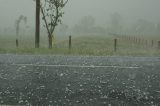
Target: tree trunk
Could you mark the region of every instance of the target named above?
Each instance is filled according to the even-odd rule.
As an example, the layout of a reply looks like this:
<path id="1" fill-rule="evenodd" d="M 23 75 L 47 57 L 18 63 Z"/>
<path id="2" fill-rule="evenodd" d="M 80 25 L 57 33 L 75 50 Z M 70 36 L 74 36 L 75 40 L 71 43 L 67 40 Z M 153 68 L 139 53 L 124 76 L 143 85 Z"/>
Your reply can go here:
<path id="1" fill-rule="evenodd" d="M 49 49 L 52 49 L 52 36 L 49 35 L 48 39 L 49 41 Z"/>
<path id="2" fill-rule="evenodd" d="M 35 30 L 36 28 L 35 35 L 35 48 L 39 48 L 40 44 L 40 0 L 36 0 L 36 26 Z"/>

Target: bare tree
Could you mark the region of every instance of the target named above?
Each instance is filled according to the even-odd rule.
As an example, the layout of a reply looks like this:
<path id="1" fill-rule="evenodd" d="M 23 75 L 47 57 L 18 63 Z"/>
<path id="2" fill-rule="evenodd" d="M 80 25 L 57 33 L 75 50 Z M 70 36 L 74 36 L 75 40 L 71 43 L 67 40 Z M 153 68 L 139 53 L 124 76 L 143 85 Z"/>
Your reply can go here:
<path id="1" fill-rule="evenodd" d="M 61 24 L 61 18 L 64 13 L 63 11 L 62 13 L 62 8 L 67 4 L 68 0 L 43 0 L 45 1 L 41 3 L 41 11 L 43 18 L 42 18 L 44 21 L 46 29 L 47 29 L 48 35 L 49 48 L 51 49 L 52 47 L 52 38 L 54 37 L 53 34 L 54 31 L 56 27 L 60 22 Z"/>
<path id="2" fill-rule="evenodd" d="M 17 19 L 15 23 L 16 27 L 16 47 L 20 46 L 19 45 L 19 40 L 18 42 L 19 34 L 20 24 L 23 20 L 26 26 L 27 21 L 27 17 L 26 17 L 22 15 L 18 18 L 18 21 Z"/>

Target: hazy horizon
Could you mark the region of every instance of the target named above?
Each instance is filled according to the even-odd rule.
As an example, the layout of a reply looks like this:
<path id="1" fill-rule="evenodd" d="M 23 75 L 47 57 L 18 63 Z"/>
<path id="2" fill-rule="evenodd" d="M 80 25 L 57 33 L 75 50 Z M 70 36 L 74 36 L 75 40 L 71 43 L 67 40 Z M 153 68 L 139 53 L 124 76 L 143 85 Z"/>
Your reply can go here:
<path id="1" fill-rule="evenodd" d="M 116 12 L 120 14 L 122 16 L 126 23 L 130 23 L 135 21 L 138 19 L 143 19 L 156 23 L 160 22 L 160 13 L 159 15 L 160 5 L 159 7 L 160 1 L 158 0 L 109 0 L 69 0 L 68 4 L 66 6 L 63 10 L 65 11 L 62 22 L 67 25 L 71 27 L 72 26 L 79 22 L 80 19 L 85 16 L 90 15 L 94 17 L 96 21 L 96 24 L 101 26 L 105 26 L 109 20 L 111 14 L 115 13 Z M 21 15 L 27 16 L 28 18 L 28 25 L 32 27 L 34 27 L 35 19 L 35 2 L 32 0 L 0 0 L 0 14 L 1 12 L 0 19 L 0 28 L 4 28 L 9 27 L 13 28 L 14 26 L 15 20 Z"/>

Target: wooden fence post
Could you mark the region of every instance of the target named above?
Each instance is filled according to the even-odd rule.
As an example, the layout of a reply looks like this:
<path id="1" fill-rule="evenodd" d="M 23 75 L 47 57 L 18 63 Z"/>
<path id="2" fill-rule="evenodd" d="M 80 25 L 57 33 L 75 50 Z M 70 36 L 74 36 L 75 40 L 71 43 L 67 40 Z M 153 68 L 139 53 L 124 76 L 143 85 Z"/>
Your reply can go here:
<path id="1" fill-rule="evenodd" d="M 117 49 L 117 39 L 114 39 L 114 50 L 116 53 Z"/>
<path id="2" fill-rule="evenodd" d="M 69 37 L 69 49 L 71 49 L 72 44 L 71 41 L 72 43 L 71 38 L 71 34 Z"/>
<path id="3" fill-rule="evenodd" d="M 17 38 L 16 41 L 16 47 L 19 47 L 19 43 Z"/>

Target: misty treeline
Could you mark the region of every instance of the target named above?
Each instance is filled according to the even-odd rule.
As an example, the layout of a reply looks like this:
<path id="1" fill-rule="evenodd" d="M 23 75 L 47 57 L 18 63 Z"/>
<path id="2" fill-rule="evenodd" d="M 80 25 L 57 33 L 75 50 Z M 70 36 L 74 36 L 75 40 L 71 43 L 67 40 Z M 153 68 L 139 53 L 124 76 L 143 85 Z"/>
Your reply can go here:
<path id="1" fill-rule="evenodd" d="M 136 36 L 142 35 L 146 36 L 148 35 L 150 36 L 155 35 L 159 35 L 160 33 L 160 21 L 159 23 L 155 23 L 144 19 L 139 19 L 129 24 L 126 23 L 123 16 L 117 12 L 110 15 L 110 16 L 108 21 L 106 16 L 106 23 L 105 23 L 102 25 L 97 25 L 97 20 L 93 16 L 89 15 L 81 18 L 74 26 L 70 27 L 70 25 L 63 22 L 63 19 L 61 24 L 59 24 L 55 30 L 55 35 L 60 36 L 69 36 L 70 34 L 74 34 L 74 36 L 79 35 L 87 35 L 85 34 L 93 35 L 91 34 L 98 35 L 106 35 L 111 33 L 115 34 L 123 34 L 138 35 Z M 23 29 L 26 27 L 21 27 L 21 29 L 22 31 L 19 32 L 24 32 L 28 33 L 27 36 L 34 34 L 34 28 L 32 27 L 28 27 L 27 29 Z M 9 35 L 10 34 L 15 31 L 10 26 L 9 28 L 5 28 L 0 30 L 1 33 Z M 42 37 L 45 34 L 46 30 L 43 26 L 43 28 L 41 28 Z M 27 32 L 24 30 L 29 30 Z M 43 24 L 44 26 L 44 23 Z"/>
<path id="2" fill-rule="evenodd" d="M 74 34 L 75 35 L 99 35 L 116 34 L 124 34 L 142 36 L 155 36 L 160 34 L 160 23 L 156 23 L 143 19 L 139 19 L 133 22 L 128 24 L 129 23 L 125 22 L 124 17 L 120 14 L 116 12 L 112 14 L 111 14 L 109 18 L 109 20 L 108 21 L 106 16 L 106 23 L 103 23 L 106 25 L 98 25 L 96 24 L 96 20 L 93 16 L 89 15 L 84 17 L 77 23 L 72 27 L 69 28 L 69 25 L 65 24 L 63 24 L 59 26 L 57 31 L 55 31 L 61 35 L 66 35 L 70 33 Z"/>

